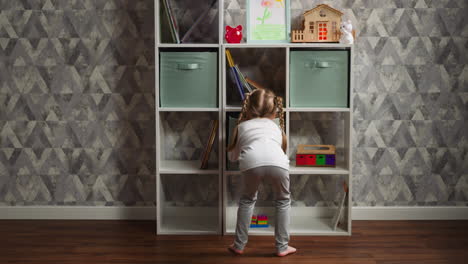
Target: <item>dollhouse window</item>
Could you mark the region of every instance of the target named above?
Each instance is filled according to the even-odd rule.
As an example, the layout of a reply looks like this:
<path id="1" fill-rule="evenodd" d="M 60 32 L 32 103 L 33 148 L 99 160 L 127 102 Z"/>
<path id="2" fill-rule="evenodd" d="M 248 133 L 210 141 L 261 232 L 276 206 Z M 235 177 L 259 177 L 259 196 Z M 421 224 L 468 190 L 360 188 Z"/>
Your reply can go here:
<path id="1" fill-rule="evenodd" d="M 310 34 L 311 33 L 315 32 L 314 31 L 314 22 L 310 22 L 309 25 Z"/>
<path id="2" fill-rule="evenodd" d="M 337 27 L 337 25 L 336 21 L 333 21 L 332 24 L 332 33 L 336 33 L 337 29 L 336 25 Z"/>
<path id="3" fill-rule="evenodd" d="M 319 36 L 319 40 L 327 40 L 328 32 L 327 27 L 327 23 L 323 22 L 324 23 L 318 23 L 318 30 Z"/>
<path id="4" fill-rule="evenodd" d="M 319 13 L 320 17 L 326 17 L 326 14 L 324 10 L 323 9 L 321 10 L 320 11 Z"/>

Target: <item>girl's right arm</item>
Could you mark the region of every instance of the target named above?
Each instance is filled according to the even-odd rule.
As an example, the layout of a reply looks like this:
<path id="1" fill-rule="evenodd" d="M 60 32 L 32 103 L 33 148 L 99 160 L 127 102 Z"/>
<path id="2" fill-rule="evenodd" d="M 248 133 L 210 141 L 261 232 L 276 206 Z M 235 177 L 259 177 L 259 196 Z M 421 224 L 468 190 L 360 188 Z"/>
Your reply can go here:
<path id="1" fill-rule="evenodd" d="M 228 153 L 228 159 L 232 162 L 237 161 L 239 159 L 240 151 L 238 144 L 236 144 L 236 147 L 230 151 Z"/>
<path id="2" fill-rule="evenodd" d="M 240 147 L 238 143 L 238 127 L 237 125 L 234 129 L 232 142 L 230 144 L 227 149 L 228 153 L 228 159 L 232 162 L 236 161 L 239 159 L 240 151 Z"/>

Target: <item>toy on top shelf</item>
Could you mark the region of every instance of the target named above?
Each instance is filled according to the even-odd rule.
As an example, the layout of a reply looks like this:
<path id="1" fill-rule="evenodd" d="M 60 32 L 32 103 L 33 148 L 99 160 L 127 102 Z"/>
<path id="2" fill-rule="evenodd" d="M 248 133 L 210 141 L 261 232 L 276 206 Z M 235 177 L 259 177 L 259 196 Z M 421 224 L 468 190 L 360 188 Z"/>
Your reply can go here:
<path id="1" fill-rule="evenodd" d="M 233 28 L 229 26 L 226 26 L 225 31 L 226 29 L 225 38 L 228 43 L 240 43 L 242 39 L 243 35 L 242 34 L 242 29 L 243 29 L 241 25 L 236 26 L 238 27 Z"/>
<path id="2" fill-rule="evenodd" d="M 253 228 L 264 228 L 269 227 L 268 220 L 268 219 L 267 215 L 257 215 L 259 216 L 253 215 L 251 221 L 251 223 L 250 227 Z"/>
<path id="3" fill-rule="evenodd" d="M 354 40 L 354 36 L 355 32 L 354 31 L 350 20 L 348 20 L 342 22 L 340 28 L 341 32 L 340 43 L 345 44 L 353 44 Z"/>
<path id="4" fill-rule="evenodd" d="M 335 167 L 336 155 L 336 151 L 335 146 L 331 145 L 304 145 L 300 144 L 302 145 L 298 145 L 296 155 L 296 166 L 302 166 L 323 167 Z"/>
<path id="5" fill-rule="evenodd" d="M 320 4 L 314 8 L 304 12 L 303 26 L 303 30 L 292 30 L 291 34 L 291 38 L 292 42 L 339 42 L 340 38 L 340 28 L 343 13 L 340 11 L 329 6 L 325 4 Z"/>

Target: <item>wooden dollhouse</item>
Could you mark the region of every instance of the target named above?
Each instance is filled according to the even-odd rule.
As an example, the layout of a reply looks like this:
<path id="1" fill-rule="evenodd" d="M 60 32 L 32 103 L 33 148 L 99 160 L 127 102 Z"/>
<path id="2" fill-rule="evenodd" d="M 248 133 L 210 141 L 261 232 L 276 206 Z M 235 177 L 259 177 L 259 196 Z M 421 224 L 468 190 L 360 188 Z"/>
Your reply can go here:
<path id="1" fill-rule="evenodd" d="M 340 30 L 341 20 L 343 13 L 325 4 L 320 4 L 314 8 L 304 12 L 303 29 L 301 30 L 292 30 L 291 37 L 291 42 L 339 42 L 340 36 Z"/>

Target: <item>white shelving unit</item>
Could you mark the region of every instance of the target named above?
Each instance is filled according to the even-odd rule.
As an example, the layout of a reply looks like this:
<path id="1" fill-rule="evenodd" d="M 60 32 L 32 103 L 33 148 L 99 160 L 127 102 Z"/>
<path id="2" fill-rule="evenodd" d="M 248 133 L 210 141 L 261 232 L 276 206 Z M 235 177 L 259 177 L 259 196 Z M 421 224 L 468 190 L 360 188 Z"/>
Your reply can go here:
<path id="1" fill-rule="evenodd" d="M 295 114 L 310 115 L 317 113 L 331 113 L 343 115 L 344 132 L 344 144 L 343 161 L 334 168 L 300 167 L 295 166 L 295 161 L 291 159 L 290 176 L 292 181 L 304 174 L 310 177 L 340 177 L 347 182 L 349 189 L 347 204 L 351 205 L 352 189 L 352 148 L 351 144 L 352 132 L 352 89 L 353 79 L 352 70 L 353 46 L 334 43 L 325 44 L 321 43 L 306 44 L 298 43 L 270 44 L 252 44 L 248 43 L 234 44 L 224 43 L 224 0 L 218 0 L 218 30 L 218 43 L 168 44 L 160 42 L 159 13 L 159 0 L 155 4 L 156 43 L 155 48 L 155 77 L 156 139 L 156 167 L 157 219 L 156 224 L 157 234 L 234 234 L 237 207 L 229 198 L 229 177 L 240 177 L 239 171 L 229 170 L 226 157 L 227 133 L 227 114 L 241 111 L 240 105 L 232 105 L 228 103 L 228 93 L 227 88 L 228 76 L 226 65 L 225 53 L 226 49 L 265 49 L 270 48 L 281 49 L 285 57 L 285 72 L 284 95 L 286 122 L 286 133 L 288 137 L 288 156 L 294 151 L 291 147 L 291 134 L 295 128 L 290 116 Z M 218 107 L 199 108 L 167 107 L 160 107 L 159 100 L 159 59 L 160 49 L 179 49 L 202 48 L 216 49 L 218 53 Z M 319 50 L 344 50 L 349 51 L 349 65 L 348 108 L 332 108 L 314 107 L 302 108 L 289 106 L 289 64 L 291 48 L 296 50 L 301 48 Z M 210 115 L 218 118 L 219 124 L 217 141 L 218 145 L 218 157 L 217 166 L 206 169 L 199 169 L 200 161 L 188 160 L 175 160 L 165 159 L 165 154 L 161 144 L 166 140 L 163 124 L 167 114 L 176 112 L 187 113 L 194 115 Z M 217 190 L 210 190 L 217 192 L 217 204 L 204 207 L 197 207 L 176 206 L 171 202 L 165 201 L 165 179 L 174 175 L 182 175 L 196 182 L 198 177 L 211 177 Z M 351 206 L 347 207 L 347 225 L 332 231 L 331 218 L 337 208 L 331 207 L 291 206 L 291 235 L 351 235 Z M 273 235 L 274 217 L 270 217 L 270 228 L 259 228 L 250 230 L 251 235 Z M 255 212 L 274 216 L 274 208 L 258 206 Z"/>

